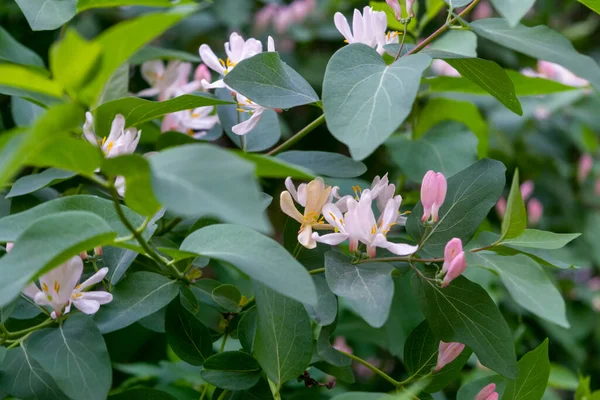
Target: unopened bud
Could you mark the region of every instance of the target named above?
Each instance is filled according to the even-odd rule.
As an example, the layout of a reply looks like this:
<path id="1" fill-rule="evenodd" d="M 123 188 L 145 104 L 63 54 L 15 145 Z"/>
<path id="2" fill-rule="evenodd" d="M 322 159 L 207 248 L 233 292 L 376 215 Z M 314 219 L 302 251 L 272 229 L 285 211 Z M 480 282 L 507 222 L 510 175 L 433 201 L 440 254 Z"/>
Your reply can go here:
<path id="1" fill-rule="evenodd" d="M 386 2 L 393 10 L 395 14 L 395 18 L 398 20 L 400 20 L 402 15 L 402 12 L 399 0 L 386 0 Z"/>
<path id="2" fill-rule="evenodd" d="M 521 184 L 520 189 L 523 200 L 525 201 L 529 199 L 533 193 L 535 186 L 533 182 L 534 181 L 528 180 Z"/>
<path id="3" fill-rule="evenodd" d="M 445 343 L 447 342 L 440 341 L 438 355 L 437 364 L 433 372 L 438 372 L 445 366 L 453 361 L 461 354 L 465 347 L 465 345 L 461 343 L 457 342 Z"/>
<path id="4" fill-rule="evenodd" d="M 490 384 L 486 386 L 478 393 L 474 399 L 475 400 L 498 400 L 499 396 L 499 394 L 495 392 L 496 386 L 496 384 L 492 383 L 490 383 Z"/>
<path id="5" fill-rule="evenodd" d="M 204 64 L 200 64 L 196 69 L 194 75 L 194 80 L 197 81 L 201 82 L 203 80 L 209 81 L 210 83 L 212 78 L 211 73 L 207 66 Z"/>
<path id="6" fill-rule="evenodd" d="M 86 251 L 81 251 L 79 257 L 80 255 L 80 257 L 84 262 L 88 257 L 88 255 Z"/>
<path id="7" fill-rule="evenodd" d="M 192 282 L 193 282 L 201 278 L 203 274 L 203 273 L 200 269 L 196 268 L 194 268 L 190 270 L 187 275 L 187 279 Z"/>
<path id="8" fill-rule="evenodd" d="M 103 253 L 102 248 L 101 246 L 98 246 L 94 248 L 94 255 L 97 257 L 102 257 Z"/>
<path id="9" fill-rule="evenodd" d="M 536 225 L 542 217 L 544 212 L 544 208 L 542 204 L 535 198 L 533 198 L 528 202 L 527 207 L 528 221 L 531 226 Z"/>
<path id="10" fill-rule="evenodd" d="M 578 167 L 578 181 L 581 185 L 587 178 L 592 170 L 593 166 L 593 159 L 590 154 L 586 153 L 580 157 Z"/>
<path id="11" fill-rule="evenodd" d="M 463 252 L 462 241 L 458 238 L 453 238 L 446 244 L 444 252 L 444 261 L 442 271 L 442 273 L 447 273 L 451 264 L 458 255 Z"/>
<path id="12" fill-rule="evenodd" d="M 6 250 L 7 252 L 11 251 L 14 246 L 14 242 L 8 242 L 6 245 Z"/>
<path id="13" fill-rule="evenodd" d="M 437 173 L 431 170 L 426 173 L 423 179 L 421 189 L 421 201 L 424 211 L 422 219 L 422 223 L 426 221 L 431 217 L 432 222 L 438 222 L 438 212 L 445 199 L 447 190 L 447 184 L 445 176 L 441 173 Z"/>
<path id="14" fill-rule="evenodd" d="M 414 18 L 415 16 L 415 12 L 414 14 L 413 8 L 415 1 L 416 0 L 406 0 L 406 6 L 407 16 L 408 14 L 409 18 Z"/>

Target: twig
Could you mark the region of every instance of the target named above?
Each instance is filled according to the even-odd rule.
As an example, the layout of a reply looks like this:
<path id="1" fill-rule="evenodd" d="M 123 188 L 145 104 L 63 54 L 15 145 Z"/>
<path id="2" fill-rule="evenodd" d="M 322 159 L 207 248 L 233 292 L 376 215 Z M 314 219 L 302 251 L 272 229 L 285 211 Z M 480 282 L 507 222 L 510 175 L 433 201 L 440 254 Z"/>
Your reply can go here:
<path id="1" fill-rule="evenodd" d="M 274 149 L 265 154 L 270 155 L 275 155 L 291 147 L 309 133 L 322 124 L 325 120 L 325 116 L 323 114 L 290 138 L 286 141 Z"/>

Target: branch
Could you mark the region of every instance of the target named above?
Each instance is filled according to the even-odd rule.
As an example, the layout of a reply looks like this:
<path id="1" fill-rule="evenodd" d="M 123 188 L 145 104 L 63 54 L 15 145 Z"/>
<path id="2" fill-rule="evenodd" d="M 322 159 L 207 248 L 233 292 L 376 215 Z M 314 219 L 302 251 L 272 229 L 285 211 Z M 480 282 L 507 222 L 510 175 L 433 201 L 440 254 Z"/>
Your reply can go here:
<path id="1" fill-rule="evenodd" d="M 291 147 L 309 133 L 322 124 L 325 120 L 325 116 L 323 114 L 286 141 L 274 149 L 265 154 L 270 155 L 275 155 Z"/>

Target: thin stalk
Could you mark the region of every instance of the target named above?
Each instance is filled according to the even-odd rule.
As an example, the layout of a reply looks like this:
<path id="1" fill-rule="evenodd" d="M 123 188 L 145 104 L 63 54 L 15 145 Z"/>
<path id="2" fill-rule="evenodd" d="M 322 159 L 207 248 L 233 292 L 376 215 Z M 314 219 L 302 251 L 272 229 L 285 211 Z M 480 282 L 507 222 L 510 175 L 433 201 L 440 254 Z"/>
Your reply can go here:
<path id="1" fill-rule="evenodd" d="M 159 235 L 163 235 L 169 232 L 182 222 L 182 218 L 177 217 L 170 221 L 159 233 Z"/>
<path id="2" fill-rule="evenodd" d="M 349 357 L 353 360 L 361 364 L 390 383 L 397 388 L 401 387 L 401 383 L 395 380 L 388 375 L 384 372 L 379 369 L 368 362 L 358 357 L 353 354 L 345 352 L 341 350 L 337 350 L 341 353 Z"/>
<path id="3" fill-rule="evenodd" d="M 403 25 L 403 36 L 401 42 L 400 47 L 394 61 L 397 61 L 400 56 L 402 50 L 405 42 L 405 40 L 407 33 L 407 28 L 408 22 Z"/>
<path id="4" fill-rule="evenodd" d="M 321 273 L 323 273 L 325 272 L 325 268 L 318 268 L 316 269 L 311 270 L 310 269 L 309 274 L 313 275 Z"/>
<path id="5" fill-rule="evenodd" d="M 207 384 L 206 383 L 202 392 L 199 400 L 204 400 L 204 398 L 205 398 L 208 391 L 208 389 L 209 385 Z"/>
<path id="6" fill-rule="evenodd" d="M 9 332 L 7 333 L 7 337 L 11 338 L 12 337 L 18 337 L 22 335 L 27 334 L 32 332 L 50 325 L 55 322 L 53 321 L 55 320 L 49 319 L 35 326 L 25 329 L 18 331 L 13 332 Z"/>
<path id="7" fill-rule="evenodd" d="M 217 400 L 224 400 L 229 392 L 229 390 L 224 390 L 218 398 Z"/>
<path id="8" fill-rule="evenodd" d="M 456 17 L 452 19 L 439 28 L 422 42 L 418 45 L 406 53 L 406 56 L 417 53 L 423 49 L 433 41 L 448 30 L 451 25 L 467 14 L 478 4 L 480 0 L 475 0 L 467 7 Z"/>
<path id="9" fill-rule="evenodd" d="M 222 342 L 220 348 L 219 352 L 222 353 L 224 351 L 228 336 L 228 334 L 227 329 L 224 334 Z"/>
<path id="10" fill-rule="evenodd" d="M 24 336 L 11 344 L 11 345 L 7 347 L 7 349 L 11 349 L 16 347 L 18 346 L 26 340 L 33 332 L 29 332 Z"/>
<path id="11" fill-rule="evenodd" d="M 290 148 L 305 136 L 319 126 L 325 121 L 325 116 L 323 114 L 287 140 L 283 143 L 274 149 L 265 154 L 270 155 L 275 155 L 281 152 Z"/>

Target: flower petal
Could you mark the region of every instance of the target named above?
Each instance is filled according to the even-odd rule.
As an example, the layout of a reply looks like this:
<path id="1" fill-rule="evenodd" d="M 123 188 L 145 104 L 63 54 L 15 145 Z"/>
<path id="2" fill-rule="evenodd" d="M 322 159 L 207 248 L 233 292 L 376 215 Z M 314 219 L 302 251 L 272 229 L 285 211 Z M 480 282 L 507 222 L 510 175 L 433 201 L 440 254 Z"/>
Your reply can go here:
<path id="1" fill-rule="evenodd" d="M 291 194 L 287 191 L 283 191 L 280 196 L 280 206 L 282 211 L 289 216 L 297 221 L 301 223 L 303 222 L 303 216 L 297 209 L 292 198 Z"/>

